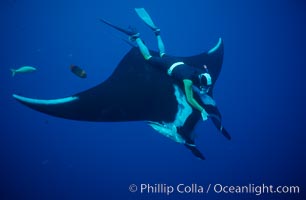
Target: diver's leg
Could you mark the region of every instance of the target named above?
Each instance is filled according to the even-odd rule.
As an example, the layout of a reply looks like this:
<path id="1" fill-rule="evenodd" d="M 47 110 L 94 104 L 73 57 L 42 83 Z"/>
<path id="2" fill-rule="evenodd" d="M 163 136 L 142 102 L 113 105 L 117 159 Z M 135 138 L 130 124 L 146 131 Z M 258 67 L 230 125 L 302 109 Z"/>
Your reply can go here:
<path id="1" fill-rule="evenodd" d="M 139 49 L 145 60 L 148 60 L 152 57 L 150 53 L 148 48 L 147 47 L 139 37 L 138 36 L 135 40 L 139 48 Z"/>
<path id="2" fill-rule="evenodd" d="M 155 34 L 157 39 L 158 47 L 160 55 L 160 57 L 163 57 L 165 54 L 165 49 L 163 41 L 160 35 L 160 30 L 161 29 L 157 28 L 153 30 Z"/>
<path id="3" fill-rule="evenodd" d="M 144 58 L 146 60 L 151 64 L 153 65 L 151 66 L 155 66 L 157 67 L 161 70 L 167 72 L 168 68 L 169 68 L 167 60 L 164 59 L 166 58 L 161 58 L 157 56 L 155 56 L 153 57 L 150 53 L 148 48 L 147 47 L 139 37 L 135 38 L 134 39 L 138 46 L 140 51 Z"/>
<path id="4" fill-rule="evenodd" d="M 170 64 L 168 63 L 167 59 L 154 56 L 154 57 L 151 55 L 149 50 L 147 47 L 139 37 L 140 34 L 138 33 L 134 34 L 129 36 L 130 40 L 135 41 L 137 44 L 139 49 L 145 60 L 146 60 L 154 66 L 158 67 L 159 68 L 163 71 L 167 72 L 168 69 Z"/>
<path id="5" fill-rule="evenodd" d="M 148 12 L 143 8 L 135 8 L 135 10 L 139 17 L 154 31 L 157 38 L 159 51 L 160 51 L 160 56 L 161 58 L 164 54 L 165 56 L 165 49 L 164 44 L 161 38 L 160 33 L 160 29 L 156 26 Z"/>

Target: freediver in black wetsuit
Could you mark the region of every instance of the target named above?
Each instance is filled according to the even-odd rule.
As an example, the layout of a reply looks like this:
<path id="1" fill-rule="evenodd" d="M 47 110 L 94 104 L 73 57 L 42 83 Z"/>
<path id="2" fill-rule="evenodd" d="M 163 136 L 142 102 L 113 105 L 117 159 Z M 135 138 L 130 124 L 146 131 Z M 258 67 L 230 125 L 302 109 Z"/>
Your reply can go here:
<path id="1" fill-rule="evenodd" d="M 166 56 L 165 51 L 164 44 L 160 35 L 160 28 L 156 27 L 151 18 L 144 8 L 135 9 L 137 13 L 144 22 L 153 30 L 155 34 L 157 39 L 160 57 L 153 57 L 146 46 L 140 38 L 140 34 L 131 32 L 129 35 L 131 41 L 135 41 L 137 44 L 145 60 L 153 64 L 151 66 L 158 66 L 161 70 L 165 71 L 168 75 L 179 81 L 183 82 L 186 97 L 188 102 L 192 107 L 200 112 L 203 120 L 207 120 L 208 114 L 205 110 L 196 100 L 193 95 L 193 86 L 195 86 L 203 93 L 207 93 L 209 87 L 212 83 L 211 77 L 207 69 L 206 65 L 204 65 L 202 70 L 188 65 L 183 62 Z"/>

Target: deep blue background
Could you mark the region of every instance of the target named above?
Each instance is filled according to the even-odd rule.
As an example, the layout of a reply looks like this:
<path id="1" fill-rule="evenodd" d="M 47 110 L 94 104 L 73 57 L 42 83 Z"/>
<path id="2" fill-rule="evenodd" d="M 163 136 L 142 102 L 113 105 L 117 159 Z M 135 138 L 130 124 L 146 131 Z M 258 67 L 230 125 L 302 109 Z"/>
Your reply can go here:
<path id="1" fill-rule="evenodd" d="M 132 0 L 128 1 L 118 0 L 106 1 L 54 0 L 50 1 L 28 0 L 2 0 L 0 4 L 0 49 L 0 94 L 1 118 L 0 151 L 0 199 L 4 200 L 99 199 L 164 199 L 165 194 L 145 195 L 128 192 L 129 184 L 152 183 L 160 183 L 170 185 L 195 183 L 206 186 L 210 184 L 245 185 L 249 184 L 300 185 L 302 191 L 305 190 L 305 124 L 306 120 L 304 103 L 306 99 L 305 69 L 306 21 L 305 6 L 302 0 L 256 0 L 251 1 L 237 0 L 141 1 Z M 124 26 L 132 25 L 137 27 L 148 46 L 156 50 L 156 42 L 153 34 L 138 18 L 132 9 L 136 7 L 145 7 L 162 30 L 162 35 L 169 54 L 183 56 L 193 55 L 207 50 L 215 45 L 219 37 L 223 38 L 225 46 L 224 64 L 214 91 L 215 99 L 223 115 L 224 124 L 234 138 L 229 142 L 213 127 L 211 122 L 200 123 L 196 130 L 198 146 L 208 159 L 200 162 L 183 146 L 170 141 L 149 128 L 144 122 L 122 123 L 93 123 L 72 121 L 51 117 L 31 110 L 16 102 L 10 95 L 15 93 L 35 98 L 55 98 L 67 96 L 94 86 L 107 78 L 130 47 L 116 37 L 122 36 L 99 22 L 98 18 L 104 18 Z M 170 199 L 254 199 L 255 195 L 224 195 L 212 193 L 202 195 L 189 194 L 169 196 Z M 9 69 L 19 67 L 25 65 L 31 65 L 38 68 L 37 72 L 12 78 Z M 85 80 L 79 79 L 69 71 L 70 64 L 77 64 L 86 69 L 89 77 Z M 258 199 L 302 199 L 302 195 L 263 195 Z"/>

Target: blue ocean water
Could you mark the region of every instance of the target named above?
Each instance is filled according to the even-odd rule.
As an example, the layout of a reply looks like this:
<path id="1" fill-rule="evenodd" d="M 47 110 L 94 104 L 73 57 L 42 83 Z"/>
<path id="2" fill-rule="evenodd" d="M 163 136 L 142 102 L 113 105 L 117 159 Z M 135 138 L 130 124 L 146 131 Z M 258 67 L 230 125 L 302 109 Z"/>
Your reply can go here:
<path id="1" fill-rule="evenodd" d="M 105 1 L 57 0 L 49 1 L 27 0 L 2 0 L 0 4 L 1 26 L 0 36 L 1 50 L 0 69 L 1 93 L 0 174 L 0 200 L 111 199 L 303 199 L 305 187 L 305 98 L 306 85 L 304 80 L 305 68 L 306 23 L 305 2 L 297 0 L 267 0 L 247 1 L 239 0 L 141 1 L 125 1 L 121 0 Z M 68 96 L 99 84 L 109 76 L 130 47 L 117 37 L 122 36 L 99 22 L 98 18 L 104 18 L 122 25 L 137 27 L 149 47 L 156 50 L 156 42 L 153 34 L 138 18 L 134 11 L 134 7 L 145 7 L 161 29 L 168 53 L 172 55 L 189 56 L 206 51 L 215 45 L 220 37 L 224 39 L 225 50 L 223 67 L 214 91 L 214 97 L 223 116 L 223 123 L 233 137 L 229 142 L 217 131 L 210 121 L 202 122 L 196 128 L 198 147 L 206 157 L 206 161 L 199 161 L 184 147 L 158 134 L 143 122 L 119 123 L 99 123 L 72 121 L 53 117 L 26 108 L 12 98 L 13 93 L 35 98 L 55 98 Z M 262 184 L 276 186 L 300 186 L 300 194 L 281 193 L 260 194 L 253 191 L 248 194 L 226 192 L 226 186 L 262 186 Z M 24 65 L 36 66 L 38 71 L 30 74 L 11 76 L 9 68 L 17 68 Z M 71 64 L 82 66 L 88 74 L 88 79 L 79 79 L 68 70 Z M 176 189 L 171 195 L 161 191 L 159 187 Z M 183 183 L 188 190 L 181 193 L 175 187 Z M 139 190 L 130 193 L 129 188 L 133 183 Z M 152 186 L 151 190 L 140 190 L 145 186 Z M 187 192 L 190 187 L 197 187 L 196 191 Z M 199 186 L 203 186 L 205 193 L 199 192 Z M 219 191 L 221 185 L 225 188 L 223 192 Z"/>

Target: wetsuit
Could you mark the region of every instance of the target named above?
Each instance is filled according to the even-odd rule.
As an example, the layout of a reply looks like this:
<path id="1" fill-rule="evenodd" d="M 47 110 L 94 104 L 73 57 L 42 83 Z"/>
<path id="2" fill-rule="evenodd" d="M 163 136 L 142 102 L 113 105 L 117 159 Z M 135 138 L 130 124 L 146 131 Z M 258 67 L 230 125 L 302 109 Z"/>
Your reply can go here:
<path id="1" fill-rule="evenodd" d="M 170 76 L 179 81 L 183 81 L 184 79 L 188 79 L 192 81 L 195 86 L 200 87 L 200 85 L 207 85 L 207 81 L 206 78 L 202 79 L 202 83 L 200 83 L 199 75 L 204 73 L 206 72 L 205 70 L 201 70 L 192 66 L 190 66 L 184 63 L 183 62 L 172 57 L 166 56 L 161 57 L 163 58 L 157 57 L 152 57 L 147 61 L 150 63 L 157 66 L 163 71 L 167 73 Z"/>

